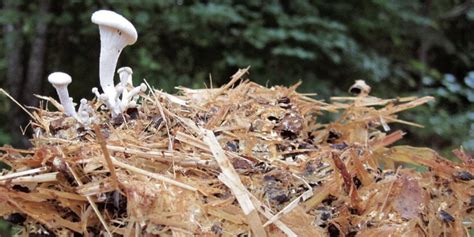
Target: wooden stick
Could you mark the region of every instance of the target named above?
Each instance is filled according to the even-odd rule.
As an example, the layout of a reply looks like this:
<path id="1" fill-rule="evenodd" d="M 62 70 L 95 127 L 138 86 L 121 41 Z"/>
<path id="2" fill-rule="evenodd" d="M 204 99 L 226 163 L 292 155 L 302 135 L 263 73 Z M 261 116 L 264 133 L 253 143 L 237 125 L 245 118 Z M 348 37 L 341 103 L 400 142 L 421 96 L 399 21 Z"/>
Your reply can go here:
<path id="1" fill-rule="evenodd" d="M 10 179 L 22 176 L 30 175 L 46 171 L 49 168 L 45 167 L 41 167 L 39 168 L 38 168 L 27 170 L 17 172 L 8 174 L 3 176 L 0 176 L 0 181 L 3 180 Z"/>
<path id="2" fill-rule="evenodd" d="M 180 131 L 178 131 L 175 137 L 175 139 L 181 142 L 186 143 L 193 146 L 201 149 L 208 152 L 210 151 L 208 146 L 205 143 L 198 139 L 193 136 L 186 134 Z"/>
<path id="3" fill-rule="evenodd" d="M 191 186 L 174 180 L 164 176 L 144 170 L 128 164 L 122 162 L 113 157 L 111 157 L 112 162 L 117 166 L 121 168 L 126 169 L 132 172 L 144 175 L 173 185 L 192 191 L 197 191 L 197 188 L 195 188 Z"/>
<path id="4" fill-rule="evenodd" d="M 218 176 L 219 180 L 225 184 L 232 192 L 236 198 L 240 205 L 243 211 L 247 218 L 247 223 L 252 230 L 255 235 L 264 237 L 267 236 L 257 212 L 249 196 L 245 187 L 242 183 L 239 176 L 233 167 L 231 163 L 227 158 L 224 151 L 218 142 L 212 131 L 204 129 L 202 131 L 204 137 L 204 141 L 209 147 L 222 171 L 222 173 Z"/>
<path id="5" fill-rule="evenodd" d="M 99 143 L 101 148 L 107 165 L 110 172 L 113 183 L 113 187 L 114 185 L 115 189 L 118 189 L 119 185 L 118 184 L 118 179 L 115 171 L 115 167 L 114 167 L 110 157 L 110 155 L 107 148 L 105 139 L 100 129 L 99 125 L 95 124 L 94 126 L 94 130 L 97 138 L 98 143 Z"/>
<path id="6" fill-rule="evenodd" d="M 306 211 L 308 211 L 312 209 L 323 201 L 326 197 L 332 193 L 337 191 L 337 189 L 336 182 L 332 181 L 331 181 L 324 184 L 319 188 L 317 190 L 313 191 L 313 197 L 311 198 L 306 202 L 303 205 Z"/>
<path id="7" fill-rule="evenodd" d="M 34 120 L 36 120 L 36 117 L 32 114 L 23 106 L 8 93 L 2 88 L 0 88 L 0 92 L 4 94 L 5 95 L 16 104 L 27 114 Z"/>
<path id="8" fill-rule="evenodd" d="M 173 143 L 170 131 L 168 118 L 165 116 L 163 108 L 160 101 L 159 100 L 159 96 L 156 95 L 153 89 L 148 83 L 145 79 L 144 81 L 145 83 L 149 89 L 155 100 L 157 106 L 159 110 L 161 116 L 165 125 L 168 137 L 169 142 L 168 146 L 168 150 L 171 151 L 173 150 Z"/>
<path id="9" fill-rule="evenodd" d="M 150 158 L 157 161 L 170 164 L 168 163 L 178 164 L 182 166 L 203 166 L 209 168 L 217 168 L 217 163 L 213 160 L 193 159 L 192 157 L 186 158 L 187 154 L 184 154 L 180 152 L 171 151 L 144 151 L 136 149 L 125 147 L 119 146 L 107 145 L 107 149 L 111 151 L 121 152 L 142 157 Z"/>
<path id="10" fill-rule="evenodd" d="M 398 179 L 398 177 L 397 177 L 399 173 L 400 167 L 398 167 L 396 171 L 394 176 L 394 180 L 391 182 L 386 195 L 382 204 L 380 208 L 379 213 L 383 213 L 383 211 L 388 200 L 391 193 L 393 187 L 395 183 Z M 379 215 L 380 218 L 383 215 Z"/>
<path id="11" fill-rule="evenodd" d="M 2 151 L 14 153 L 30 154 L 34 154 L 36 152 L 33 150 L 29 150 L 13 148 L 12 147 L 4 146 L 5 147 L 0 147 L 0 151 Z M 0 158 L 1 160 L 1 156 Z"/>
<path id="12" fill-rule="evenodd" d="M 4 185 L 9 182 L 13 184 L 35 183 L 53 182 L 57 181 L 57 176 L 58 172 L 51 172 L 53 173 L 48 173 L 35 175 L 31 176 L 18 177 L 8 181 L 4 180 L 0 181 L 0 185 Z"/>
<path id="13" fill-rule="evenodd" d="M 254 207 L 251 201 L 249 196 L 242 190 L 241 184 L 235 183 L 234 180 L 223 173 L 221 173 L 218 177 L 220 181 L 224 183 L 234 194 L 242 209 L 247 218 L 247 223 L 252 230 L 255 236 L 266 236 L 266 233 L 263 227 L 257 211 Z"/>
<path id="14" fill-rule="evenodd" d="M 399 130 L 396 131 L 391 133 L 387 135 L 383 138 L 379 140 L 373 141 L 370 143 L 368 144 L 373 147 L 373 150 L 375 150 L 381 147 L 385 147 L 396 142 L 403 138 L 403 137 L 405 134 L 403 131 Z"/>
<path id="15" fill-rule="evenodd" d="M 57 198 L 61 198 L 79 201 L 88 201 L 86 200 L 88 199 L 83 196 L 73 193 L 63 191 L 59 191 L 51 189 L 45 188 L 36 188 L 37 191 L 42 194 L 47 194 L 53 196 Z"/>
<path id="16" fill-rule="evenodd" d="M 161 95 L 165 97 L 170 101 L 179 105 L 184 106 L 188 106 L 188 102 L 174 95 L 169 94 L 165 92 L 159 91 L 154 91 Z"/>

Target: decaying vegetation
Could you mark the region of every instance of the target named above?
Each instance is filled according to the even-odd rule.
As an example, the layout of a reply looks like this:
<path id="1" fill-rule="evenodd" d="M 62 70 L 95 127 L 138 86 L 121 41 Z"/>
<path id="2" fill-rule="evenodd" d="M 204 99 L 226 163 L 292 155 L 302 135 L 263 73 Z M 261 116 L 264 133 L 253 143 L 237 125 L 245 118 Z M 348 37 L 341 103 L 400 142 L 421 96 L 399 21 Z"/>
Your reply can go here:
<path id="1" fill-rule="evenodd" d="M 233 75 L 229 83 L 220 88 L 202 89 L 179 88 L 180 92 L 175 96 L 149 87 L 146 93 L 142 91 L 139 105 L 113 118 L 110 113 L 100 110 L 101 102 L 96 99 L 88 103 L 96 113 L 94 125 L 86 128 L 74 118 L 65 116 L 59 103 L 49 97 L 40 97 L 44 102 L 41 107 L 31 109 L 34 148 L 27 150 L 19 150 L 8 146 L 1 148 L 1 161 L 11 166 L 12 170 L 4 170 L 0 176 L 0 215 L 23 227 L 22 233 L 54 233 L 59 236 L 69 236 L 75 233 L 87 236 L 107 235 L 140 236 L 189 236 L 194 235 L 221 236 L 389 236 L 467 236 L 472 223 L 474 160 L 461 150 L 454 151 L 460 162 L 444 159 L 431 149 L 394 145 L 405 133 L 389 129 L 392 122 L 419 125 L 397 118 L 398 113 L 430 101 L 432 97 L 383 99 L 370 96 L 370 87 L 360 80 L 350 90 L 355 97 L 334 97 L 329 104 L 296 92 L 297 86 L 265 88 L 248 80 L 248 69 L 242 69 Z M 336 120 L 326 124 L 320 122 L 319 117 L 328 113 L 339 113 Z M 405 164 L 427 167 L 427 172 L 417 172 Z"/>

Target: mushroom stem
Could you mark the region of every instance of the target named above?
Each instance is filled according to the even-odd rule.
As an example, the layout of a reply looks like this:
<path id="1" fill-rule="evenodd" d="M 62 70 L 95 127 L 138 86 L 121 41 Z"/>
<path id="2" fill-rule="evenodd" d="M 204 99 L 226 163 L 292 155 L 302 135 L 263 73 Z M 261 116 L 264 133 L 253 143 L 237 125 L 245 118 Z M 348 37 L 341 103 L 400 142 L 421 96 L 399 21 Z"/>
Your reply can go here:
<path id="1" fill-rule="evenodd" d="M 117 100 L 119 92 L 116 90 L 114 82 L 114 75 L 118 59 L 123 48 L 134 43 L 137 39 L 137 32 L 133 25 L 126 19 L 122 16 L 114 12 L 106 10 L 100 10 L 92 14 L 91 21 L 99 26 L 101 44 L 100 57 L 99 74 L 101 87 L 104 93 L 107 97 L 107 105 L 112 112 L 112 117 L 114 117 L 121 113 L 119 100 Z"/>
<path id="2" fill-rule="evenodd" d="M 92 117 L 88 114 L 94 111 L 93 110 L 92 107 L 88 104 L 87 100 L 83 98 L 83 99 L 80 100 L 80 105 L 77 113 L 79 120 L 86 128 L 89 127 L 92 122 Z"/>
<path id="3" fill-rule="evenodd" d="M 100 39 L 101 43 L 100 52 L 100 61 L 99 70 L 100 86 L 105 94 L 109 96 L 110 99 L 115 98 L 117 93 L 115 90 L 114 78 L 115 70 L 117 63 L 119 57 L 122 50 L 127 44 L 124 40 L 122 40 L 118 37 L 114 37 L 117 33 L 111 31 L 110 27 L 100 26 Z M 111 105 L 115 104 L 115 101 L 110 101 Z M 110 29 L 103 29 L 108 28 Z"/>
<path id="4" fill-rule="evenodd" d="M 64 107 L 64 111 L 66 115 L 75 117 L 76 115 L 76 113 L 71 97 L 69 97 L 67 86 L 63 86 L 57 87 L 53 85 L 57 91 L 60 102 L 63 106 Z"/>
<path id="5" fill-rule="evenodd" d="M 140 85 L 140 86 L 135 87 L 131 90 L 126 98 L 126 100 L 130 101 L 132 98 L 133 97 L 139 93 L 142 92 L 146 91 L 146 89 L 147 89 L 145 84 L 143 83 L 141 84 Z"/>
<path id="6" fill-rule="evenodd" d="M 147 89 L 145 84 L 143 83 L 139 86 L 135 87 L 129 91 L 128 92 L 126 95 L 122 95 L 121 105 L 122 109 L 122 110 L 126 110 L 126 109 L 135 107 L 137 102 L 132 99 L 140 93 L 140 92 L 144 92 Z"/>
<path id="7" fill-rule="evenodd" d="M 64 109 L 64 111 L 66 115 L 75 117 L 77 116 L 73 103 L 72 98 L 69 97 L 68 89 L 67 88 L 68 84 L 72 81 L 70 76 L 68 74 L 60 72 L 54 72 L 56 73 L 52 73 L 48 76 L 48 80 L 53 86 L 56 89 L 60 102 Z"/>
<path id="8" fill-rule="evenodd" d="M 99 96 L 100 98 L 100 94 L 97 88 L 98 87 L 93 87 L 91 91 L 92 91 L 92 93 L 98 98 L 96 99 L 100 99 Z"/>

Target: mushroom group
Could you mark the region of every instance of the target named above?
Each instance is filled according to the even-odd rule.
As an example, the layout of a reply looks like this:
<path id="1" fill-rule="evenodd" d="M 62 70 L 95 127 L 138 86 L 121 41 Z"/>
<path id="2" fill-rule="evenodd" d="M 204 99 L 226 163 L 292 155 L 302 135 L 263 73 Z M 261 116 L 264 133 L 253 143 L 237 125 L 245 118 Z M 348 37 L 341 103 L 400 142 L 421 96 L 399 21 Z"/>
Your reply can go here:
<path id="1" fill-rule="evenodd" d="M 133 86 L 132 78 L 133 70 L 129 67 L 123 67 L 118 69 L 117 73 L 119 74 L 120 79 L 120 83 L 117 87 L 117 91 L 121 92 L 121 96 L 120 105 L 121 111 L 124 111 L 129 108 L 133 108 L 137 107 L 138 93 L 146 91 L 146 85 L 143 83 L 136 87 Z"/>
<path id="2" fill-rule="evenodd" d="M 69 97 L 69 93 L 67 87 L 72 81 L 72 78 L 68 74 L 61 72 L 55 72 L 48 75 L 48 80 L 53 86 L 56 90 L 61 104 L 63 106 L 64 112 L 67 116 L 70 116 L 75 118 L 86 127 L 89 127 L 93 120 L 91 115 L 94 112 L 92 108 L 88 103 L 87 99 L 81 99 L 79 108 L 77 113 L 73 103 L 73 98 Z"/>
<path id="3" fill-rule="evenodd" d="M 134 26 L 126 19 L 122 16 L 112 11 L 106 10 L 99 10 L 92 14 L 91 21 L 99 26 L 101 46 L 100 54 L 99 75 L 101 88 L 105 95 L 98 98 L 105 102 L 111 111 L 113 118 L 123 111 L 118 98 L 120 93 L 115 86 L 114 81 L 114 75 L 118 59 L 122 51 L 127 45 L 131 45 L 135 43 L 137 39 L 137 32 Z"/>
<path id="4" fill-rule="evenodd" d="M 120 83 L 115 85 L 114 80 L 114 76 L 118 59 L 122 51 L 127 45 L 131 45 L 135 43 L 137 39 L 137 32 L 132 23 L 122 16 L 112 11 L 106 10 L 100 10 L 93 13 L 91 17 L 91 21 L 99 26 L 101 46 L 100 53 L 99 73 L 100 85 L 103 93 L 100 93 L 98 88 L 94 87 L 92 91 L 99 101 L 105 104 L 106 108 L 110 110 L 112 117 L 116 117 L 128 109 L 136 107 L 140 92 L 145 92 L 147 88 L 143 82 L 139 86 L 134 87 L 132 81 L 133 70 L 129 67 L 122 67 L 117 72 L 120 78 Z M 48 79 L 51 84 L 56 88 L 61 104 L 64 108 L 64 113 L 75 118 L 86 127 L 90 125 L 93 121 L 94 109 L 89 104 L 86 99 L 81 99 L 79 108 L 77 112 L 74 107 L 73 100 L 69 95 L 67 87 L 72 81 L 71 77 L 67 73 L 56 72 L 49 75 Z"/>

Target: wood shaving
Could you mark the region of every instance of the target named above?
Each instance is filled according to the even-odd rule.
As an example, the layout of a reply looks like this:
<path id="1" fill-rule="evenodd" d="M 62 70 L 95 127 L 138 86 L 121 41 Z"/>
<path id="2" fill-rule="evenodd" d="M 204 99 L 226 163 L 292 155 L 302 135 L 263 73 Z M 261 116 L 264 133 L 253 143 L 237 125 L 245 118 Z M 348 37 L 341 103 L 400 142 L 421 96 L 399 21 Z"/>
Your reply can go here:
<path id="1" fill-rule="evenodd" d="M 0 214 L 8 221 L 14 216 L 25 217 L 18 225 L 24 234 L 38 233 L 62 236 L 196 236 L 467 236 L 472 224 L 472 213 L 474 202 L 474 160 L 461 149 L 454 151 L 460 162 L 445 159 L 429 148 L 393 145 L 404 137 L 403 131 L 392 131 L 392 123 L 417 124 L 399 119 L 397 113 L 430 102 L 433 97 L 384 99 L 369 96 L 370 86 L 359 80 L 350 90 L 356 97 L 334 97 L 332 103 L 320 101 L 296 92 L 297 85 L 288 88 L 280 86 L 268 88 L 249 81 L 247 68 L 238 71 L 227 84 L 219 88 L 205 89 L 178 88 L 179 93 L 172 95 L 150 88 L 148 95 L 142 93 L 138 108 L 112 120 L 108 112 L 99 111 L 99 102 L 93 101 L 99 122 L 95 130 L 85 129 L 75 120 L 59 112 L 37 107 L 29 112 L 35 135 L 32 139 L 33 147 L 27 150 L 15 149 L 7 146 L 0 148 L 0 160 L 12 168 L 0 172 Z M 338 118 L 330 123 L 320 123 L 319 116 L 334 112 Z M 37 96 L 60 109 L 59 103 L 49 97 Z M 418 172 L 406 164 L 424 167 L 428 171 Z"/>

